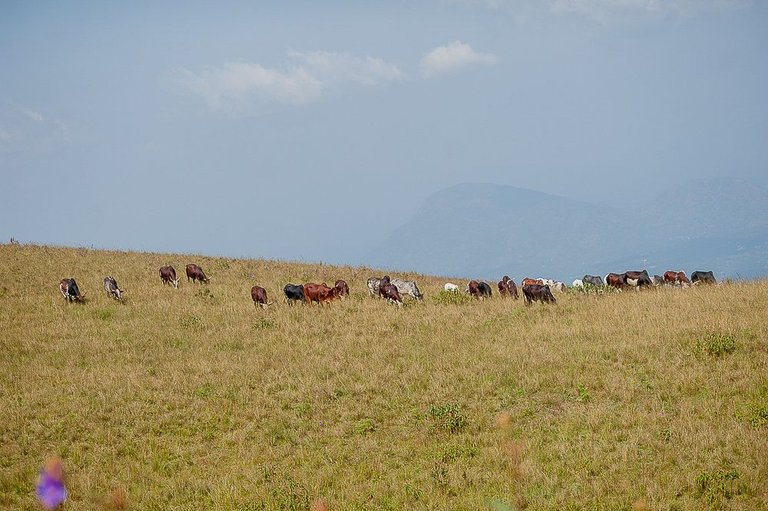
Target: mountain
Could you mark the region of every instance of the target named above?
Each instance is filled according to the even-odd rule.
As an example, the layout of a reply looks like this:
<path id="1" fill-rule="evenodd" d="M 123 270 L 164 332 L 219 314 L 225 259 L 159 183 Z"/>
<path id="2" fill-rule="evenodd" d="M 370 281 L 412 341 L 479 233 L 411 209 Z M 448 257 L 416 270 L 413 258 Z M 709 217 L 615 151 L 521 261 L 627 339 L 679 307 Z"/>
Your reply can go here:
<path id="1" fill-rule="evenodd" d="M 410 221 L 398 228 L 365 258 L 373 266 L 463 277 L 499 278 L 503 273 L 518 278 L 525 276 L 545 276 L 569 281 L 586 273 L 595 274 L 647 267 L 654 274 L 669 269 L 713 269 L 719 277 L 749 277 L 768 274 L 768 191 L 741 181 L 721 179 L 695 182 L 652 196 L 644 207 L 633 210 L 622 210 L 511 186 L 487 184 L 461 184 L 439 191 L 428 198 Z"/>

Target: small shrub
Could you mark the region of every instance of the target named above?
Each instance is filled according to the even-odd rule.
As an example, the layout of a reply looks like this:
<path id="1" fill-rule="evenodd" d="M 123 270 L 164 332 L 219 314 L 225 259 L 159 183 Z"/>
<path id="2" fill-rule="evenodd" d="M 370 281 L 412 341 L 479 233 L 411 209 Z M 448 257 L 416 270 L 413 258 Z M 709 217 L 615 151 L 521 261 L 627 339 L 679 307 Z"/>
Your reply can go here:
<path id="1" fill-rule="evenodd" d="M 723 499 L 729 499 L 736 495 L 740 494 L 742 490 L 738 482 L 740 475 L 738 471 L 733 470 L 729 471 L 720 470 L 710 473 L 706 472 L 699 474 L 696 478 L 695 483 L 696 493 L 699 497 L 703 497 L 707 502 L 714 503 Z"/>
<path id="2" fill-rule="evenodd" d="M 451 433 L 457 432 L 461 430 L 466 426 L 467 420 L 465 416 L 461 413 L 460 406 L 455 403 L 439 406 L 431 406 L 429 413 L 437 427 Z"/>
<path id="3" fill-rule="evenodd" d="M 201 287 L 195 294 L 195 296 L 201 299 L 206 300 L 213 300 L 214 296 L 208 287 Z"/>
<path id="4" fill-rule="evenodd" d="M 768 403 L 752 403 L 747 406 L 746 412 L 741 412 L 736 414 L 737 418 L 747 421 L 753 428 L 760 428 L 768 425 Z"/>
<path id="5" fill-rule="evenodd" d="M 113 310 L 109 309 L 103 309 L 98 311 L 97 312 L 97 317 L 103 321 L 107 321 L 111 318 L 113 314 Z"/>
<path id="6" fill-rule="evenodd" d="M 261 330 L 270 329 L 275 327 L 275 321 L 265 318 L 258 318 L 254 323 L 252 327 L 255 330 Z"/>
<path id="7" fill-rule="evenodd" d="M 180 323 L 182 327 L 190 329 L 198 329 L 202 326 L 202 322 L 200 318 L 194 315 L 188 315 L 180 319 Z"/>
<path id="8" fill-rule="evenodd" d="M 470 303 L 474 300 L 470 295 L 464 293 L 441 290 L 437 295 L 432 296 L 432 299 L 435 304 L 442 305 L 462 305 Z"/>
<path id="9" fill-rule="evenodd" d="M 587 403 L 590 399 L 590 395 L 588 389 L 584 384 L 580 384 L 577 389 L 577 395 L 575 398 L 576 401 L 580 403 Z"/>
<path id="10" fill-rule="evenodd" d="M 732 334 L 724 333 L 712 333 L 702 339 L 697 340 L 696 345 L 697 350 L 705 352 L 712 356 L 719 357 L 733 352 L 736 348 L 736 342 L 735 338 Z"/>
<path id="11" fill-rule="evenodd" d="M 205 398 L 210 396 L 213 391 L 213 385 L 209 383 L 205 383 L 205 384 L 197 388 L 194 393 L 196 397 Z"/>

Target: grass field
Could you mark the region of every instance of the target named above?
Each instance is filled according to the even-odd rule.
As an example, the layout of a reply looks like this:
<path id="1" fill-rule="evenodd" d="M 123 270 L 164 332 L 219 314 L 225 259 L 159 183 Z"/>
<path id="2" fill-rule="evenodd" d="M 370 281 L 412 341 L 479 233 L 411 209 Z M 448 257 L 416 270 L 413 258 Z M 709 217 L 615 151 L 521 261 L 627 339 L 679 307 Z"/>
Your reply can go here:
<path id="1" fill-rule="evenodd" d="M 365 279 L 382 273 L 371 269 L 250 260 L 9 245 L 0 248 L 0 509 L 39 509 L 33 491 L 38 469 L 49 455 L 62 457 L 70 495 L 64 510 L 120 508 L 140 510 L 238 509 L 253 510 L 328 508 L 334 510 L 438 509 L 768 510 L 768 282 L 598 295 L 558 294 L 555 307 L 509 300 L 444 304 L 433 299 L 448 279 L 409 274 L 390 275 L 416 279 L 427 298 L 400 308 L 366 297 Z M 330 282 L 345 278 L 353 291 L 349 299 L 324 307 L 286 306 L 281 299 L 285 283 Z M 172 263 L 181 274 L 186 263 L 198 262 L 211 278 L 210 286 L 188 284 L 183 276 L 179 290 L 161 284 L 157 268 Z M 59 292 L 58 281 L 73 276 L 88 298 L 85 304 L 67 304 Z M 125 290 L 125 304 L 107 298 L 100 281 L 111 273 Z M 254 282 L 266 288 L 274 304 L 266 312 L 254 307 L 249 294 Z"/>

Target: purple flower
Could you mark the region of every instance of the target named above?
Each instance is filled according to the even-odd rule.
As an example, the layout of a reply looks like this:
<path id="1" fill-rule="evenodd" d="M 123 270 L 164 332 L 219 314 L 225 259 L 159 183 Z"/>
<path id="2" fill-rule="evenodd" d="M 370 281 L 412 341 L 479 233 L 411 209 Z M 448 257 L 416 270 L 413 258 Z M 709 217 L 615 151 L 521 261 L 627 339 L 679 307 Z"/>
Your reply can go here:
<path id="1" fill-rule="evenodd" d="M 42 468 L 36 489 L 37 497 L 45 508 L 50 510 L 54 509 L 67 499 L 67 492 L 60 475 L 60 471 L 49 471 Z"/>

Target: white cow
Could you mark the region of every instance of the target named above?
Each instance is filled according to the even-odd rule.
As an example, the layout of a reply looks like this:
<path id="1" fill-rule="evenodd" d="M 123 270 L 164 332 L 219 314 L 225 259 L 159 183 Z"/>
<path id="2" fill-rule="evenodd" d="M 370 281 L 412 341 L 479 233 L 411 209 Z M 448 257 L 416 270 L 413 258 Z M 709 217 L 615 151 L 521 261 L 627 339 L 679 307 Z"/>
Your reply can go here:
<path id="1" fill-rule="evenodd" d="M 459 291 L 459 286 L 455 284 L 451 283 L 445 283 L 444 286 L 444 291 L 449 292 L 453 292 L 458 293 Z"/>

